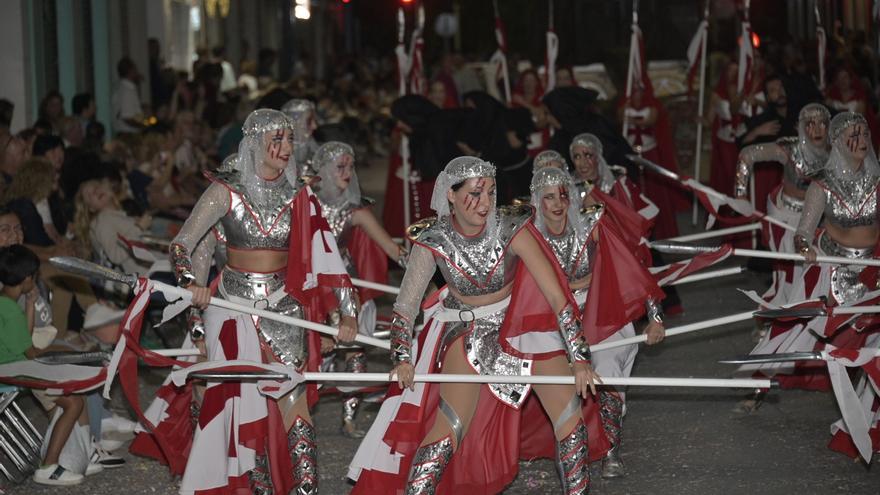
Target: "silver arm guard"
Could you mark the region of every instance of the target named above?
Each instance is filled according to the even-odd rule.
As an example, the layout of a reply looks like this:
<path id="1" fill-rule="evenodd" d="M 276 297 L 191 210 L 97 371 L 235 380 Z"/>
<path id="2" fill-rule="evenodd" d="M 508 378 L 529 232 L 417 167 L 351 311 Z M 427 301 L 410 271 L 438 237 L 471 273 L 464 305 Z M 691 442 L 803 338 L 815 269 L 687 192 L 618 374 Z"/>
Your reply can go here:
<path id="1" fill-rule="evenodd" d="M 571 304 L 567 304 L 557 315 L 557 320 L 561 334 L 565 343 L 569 358 L 572 364 L 576 362 L 589 362 L 591 359 L 591 354 L 589 346 L 582 334 L 581 324 L 575 316 L 575 311 Z"/>

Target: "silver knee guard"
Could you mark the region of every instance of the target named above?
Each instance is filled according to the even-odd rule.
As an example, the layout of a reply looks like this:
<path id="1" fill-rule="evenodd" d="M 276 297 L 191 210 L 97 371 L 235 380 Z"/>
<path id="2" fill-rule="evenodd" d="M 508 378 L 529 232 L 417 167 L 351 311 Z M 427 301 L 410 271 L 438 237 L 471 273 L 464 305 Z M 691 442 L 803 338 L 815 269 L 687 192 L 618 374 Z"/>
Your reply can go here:
<path id="1" fill-rule="evenodd" d="M 293 471 L 296 495 L 316 495 L 318 491 L 318 476 L 316 436 L 314 427 L 301 417 L 297 417 L 288 435 L 288 445 Z"/>
<path id="2" fill-rule="evenodd" d="M 417 451 L 412 462 L 405 493 L 407 495 L 435 495 L 438 491 L 441 476 L 453 454 L 453 446 L 452 439 L 448 436 L 436 442 L 420 447 Z"/>
<path id="3" fill-rule="evenodd" d="M 588 434 L 587 429 L 583 421 L 579 420 L 574 428 L 568 436 L 557 442 L 557 467 L 560 473 L 564 495 L 571 495 L 588 494 L 590 486 L 589 455 L 588 448 Z"/>

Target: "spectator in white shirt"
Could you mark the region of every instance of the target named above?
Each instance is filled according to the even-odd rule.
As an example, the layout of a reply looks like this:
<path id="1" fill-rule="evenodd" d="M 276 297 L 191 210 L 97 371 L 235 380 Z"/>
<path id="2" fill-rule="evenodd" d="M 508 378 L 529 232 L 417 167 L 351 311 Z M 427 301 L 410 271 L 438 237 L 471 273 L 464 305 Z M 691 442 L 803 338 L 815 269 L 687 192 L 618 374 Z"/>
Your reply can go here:
<path id="1" fill-rule="evenodd" d="M 124 56 L 117 64 L 117 72 L 120 80 L 112 99 L 112 107 L 114 114 L 114 131 L 122 133 L 135 133 L 143 126 L 142 121 L 143 116 L 138 86 L 142 77 L 132 59 Z"/>

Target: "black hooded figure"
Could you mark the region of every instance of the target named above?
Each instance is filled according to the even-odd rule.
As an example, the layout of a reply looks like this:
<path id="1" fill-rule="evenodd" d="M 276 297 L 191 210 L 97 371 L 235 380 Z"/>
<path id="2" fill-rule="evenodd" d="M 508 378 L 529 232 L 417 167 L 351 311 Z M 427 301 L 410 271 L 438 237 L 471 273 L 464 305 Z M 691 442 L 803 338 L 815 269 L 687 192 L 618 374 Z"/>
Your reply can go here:
<path id="1" fill-rule="evenodd" d="M 567 158 L 569 154 L 569 145 L 574 137 L 582 133 L 590 133 L 598 137 L 603 145 L 603 154 L 608 164 L 626 167 L 629 179 L 638 183 L 638 173 L 636 168 L 625 156 L 634 152 L 619 128 L 610 121 L 592 109 L 598 95 L 595 91 L 579 87 L 565 87 L 552 90 L 543 97 L 543 101 L 552 115 L 562 127 L 556 130 L 547 148 L 557 151 Z"/>
<path id="2" fill-rule="evenodd" d="M 537 131 L 530 113 L 526 108 L 511 109 L 484 91 L 472 91 L 463 95 L 464 106 L 473 110 L 462 130 L 461 142 L 481 158 L 494 164 L 497 168 L 496 180 L 498 185 L 499 204 L 506 204 L 516 197 L 525 194 L 530 180 L 531 169 L 528 165 L 529 161 L 527 145 L 530 134 Z"/>

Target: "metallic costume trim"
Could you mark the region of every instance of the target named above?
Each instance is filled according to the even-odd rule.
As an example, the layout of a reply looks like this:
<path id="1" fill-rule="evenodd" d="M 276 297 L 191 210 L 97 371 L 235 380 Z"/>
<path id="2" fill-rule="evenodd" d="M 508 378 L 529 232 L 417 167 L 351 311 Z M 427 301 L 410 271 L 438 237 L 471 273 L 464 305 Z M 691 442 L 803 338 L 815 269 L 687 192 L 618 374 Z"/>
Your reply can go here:
<path id="1" fill-rule="evenodd" d="M 420 447 L 413 458 L 405 492 L 406 495 L 437 495 L 440 479 L 454 452 L 451 438 L 447 436 L 434 443 Z"/>
<path id="2" fill-rule="evenodd" d="M 603 391 L 599 393 L 600 408 L 600 412 L 602 423 L 606 436 L 613 447 L 617 447 L 620 443 L 622 429 L 623 401 L 618 394 L 614 392 Z"/>
<path id="3" fill-rule="evenodd" d="M 659 324 L 663 324 L 663 318 L 664 316 L 662 308 L 658 301 L 652 298 L 648 298 L 645 303 L 646 311 L 646 315 L 648 319 Z"/>
<path id="4" fill-rule="evenodd" d="M 463 424 L 460 417 L 456 412 L 452 406 L 447 403 L 443 397 L 440 397 L 439 404 L 439 409 L 440 411 L 446 419 L 455 437 L 455 446 L 461 445 L 463 434 Z"/>
<path id="5" fill-rule="evenodd" d="M 588 362 L 591 358 L 591 353 L 588 344 L 583 336 L 578 320 L 575 317 L 574 308 L 569 304 L 558 313 L 557 318 L 559 328 L 565 342 L 569 357 L 571 362 Z"/>
<path id="6" fill-rule="evenodd" d="M 405 362 L 412 363 L 412 329 L 413 323 L 395 311 L 393 315 L 390 331 L 391 359 L 394 366 L 400 363 Z"/>
<path id="7" fill-rule="evenodd" d="M 798 213 L 802 213 L 804 206 L 804 200 L 803 200 L 781 193 L 780 195 L 782 206 L 783 207 L 789 210 Z"/>
<path id="8" fill-rule="evenodd" d="M 831 268 L 831 295 L 838 304 L 845 305 L 851 305 L 862 299 L 868 293 L 869 289 L 860 279 L 860 275 L 865 267 L 857 265 L 836 265 Z M 838 243 L 829 236 L 826 231 L 818 238 L 818 244 L 823 253 L 830 255 L 856 259 L 872 259 L 873 248 L 851 248 Z"/>
<path id="9" fill-rule="evenodd" d="M 192 260 L 187 248 L 180 244 L 175 243 L 170 246 L 169 251 L 177 282 L 180 287 L 187 287 L 195 282 L 196 278 L 193 272 Z"/>
<path id="10" fill-rule="evenodd" d="M 303 319 L 303 312 L 300 304 L 284 292 L 285 272 L 261 273 L 241 272 L 227 267 L 222 273 L 219 290 L 225 299 L 264 309 L 269 309 L 287 315 Z M 306 361 L 308 351 L 305 338 L 305 333 L 302 328 L 266 319 L 258 319 L 258 331 L 281 363 L 299 368 L 303 366 Z"/>
<path id="11" fill-rule="evenodd" d="M 316 436 L 314 427 L 301 417 L 297 417 L 291 429 L 288 433 L 288 447 L 291 458 L 295 488 L 295 494 L 300 495 L 318 495 L 318 473 Z"/>
<path id="12" fill-rule="evenodd" d="M 588 447 L 588 433 L 584 422 L 580 419 L 568 436 L 557 442 L 556 448 L 557 454 L 557 466 L 561 478 L 563 493 L 567 495 L 574 495 L 588 493 L 590 485 L 589 456 Z"/>
<path id="13" fill-rule="evenodd" d="M 273 495 L 274 489 L 272 482 L 269 464 L 267 455 L 263 454 L 259 454 L 255 456 L 255 468 L 248 473 L 249 483 L 251 491 L 254 495 Z"/>

